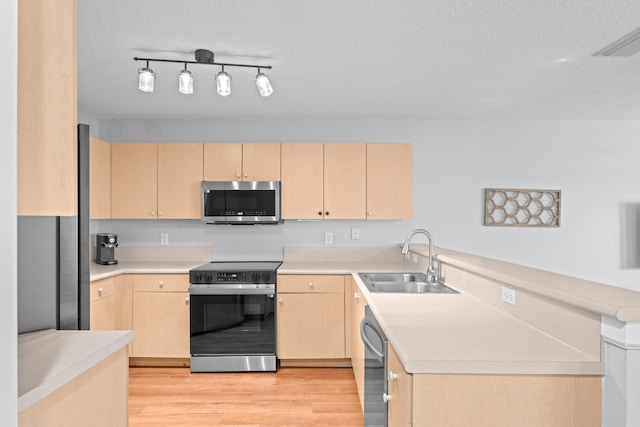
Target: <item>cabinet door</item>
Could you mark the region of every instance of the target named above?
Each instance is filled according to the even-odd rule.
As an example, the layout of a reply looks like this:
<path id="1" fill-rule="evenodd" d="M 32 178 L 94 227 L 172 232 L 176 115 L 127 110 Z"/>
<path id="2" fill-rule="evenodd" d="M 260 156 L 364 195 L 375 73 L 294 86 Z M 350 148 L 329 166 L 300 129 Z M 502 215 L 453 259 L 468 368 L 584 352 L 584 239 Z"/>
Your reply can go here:
<path id="1" fill-rule="evenodd" d="M 115 285 L 115 279 L 114 277 L 102 280 L 91 283 L 90 288 L 90 330 L 112 330 L 116 329 L 116 308 Z"/>
<path id="2" fill-rule="evenodd" d="M 242 180 L 247 181 L 281 181 L 281 144 L 275 143 L 254 143 L 252 144 L 243 144 L 242 149 L 242 161 L 243 167 Z"/>
<path id="3" fill-rule="evenodd" d="M 324 219 L 366 219 L 366 190 L 367 186 L 366 169 L 366 144 L 324 144 Z"/>
<path id="4" fill-rule="evenodd" d="M 242 179 L 242 144 L 225 144 L 209 143 L 204 145 L 204 181 L 237 181 Z"/>
<path id="5" fill-rule="evenodd" d="M 18 5 L 18 37 L 17 150 L 17 215 L 52 215 L 71 216 L 77 214 L 77 146 L 76 25 L 75 0 L 50 1 L 46 0 L 21 0 L 12 3 Z"/>
<path id="6" fill-rule="evenodd" d="M 344 295 L 340 293 L 278 293 L 277 322 L 277 356 L 282 359 L 322 359 L 345 358 L 344 321 Z"/>
<path id="7" fill-rule="evenodd" d="M 113 143 L 112 148 L 112 218 L 137 219 L 153 219 L 157 217 L 157 144 L 139 143 Z"/>
<path id="8" fill-rule="evenodd" d="M 112 164 L 111 153 L 111 144 L 91 136 L 90 141 L 90 219 L 106 219 L 111 218 L 111 168 Z"/>
<path id="9" fill-rule="evenodd" d="M 284 143 L 282 147 L 281 206 L 283 219 L 319 219 L 323 217 L 324 208 L 323 203 L 323 144 L 303 143 L 299 144 L 293 143 Z"/>
<path id="10" fill-rule="evenodd" d="M 372 220 L 399 219 L 409 219 L 413 218 L 412 207 L 412 144 L 367 144 L 367 219 Z"/>
<path id="11" fill-rule="evenodd" d="M 200 219 L 200 185 L 203 178 L 203 144 L 197 143 L 173 143 L 169 144 L 158 144 L 158 219 Z"/>
<path id="12" fill-rule="evenodd" d="M 351 335 L 351 360 L 358 391 L 361 406 L 364 412 L 364 345 L 360 336 L 360 324 L 365 314 L 365 310 L 366 302 L 353 278 L 350 278 L 351 284 L 350 292 L 351 316 L 351 329 L 349 332 Z"/>
<path id="13" fill-rule="evenodd" d="M 185 292 L 139 292 L 135 291 L 133 297 L 133 329 L 135 335 L 132 354 L 135 357 L 182 358 L 189 357 L 189 295 Z"/>
<path id="14" fill-rule="evenodd" d="M 412 375 L 407 373 L 390 344 L 388 347 L 388 370 L 387 374 L 388 386 L 388 394 L 390 397 L 388 404 L 388 427 L 404 427 L 411 426 L 413 421 L 412 416 L 412 396 L 413 390 Z"/>

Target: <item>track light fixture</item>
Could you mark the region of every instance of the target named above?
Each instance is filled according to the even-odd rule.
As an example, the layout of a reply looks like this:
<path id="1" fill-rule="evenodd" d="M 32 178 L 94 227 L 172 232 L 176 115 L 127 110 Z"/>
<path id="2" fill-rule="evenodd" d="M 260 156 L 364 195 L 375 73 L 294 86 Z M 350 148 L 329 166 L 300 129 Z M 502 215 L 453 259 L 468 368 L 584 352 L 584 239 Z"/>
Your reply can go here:
<path id="1" fill-rule="evenodd" d="M 231 92 L 231 76 L 224 71 L 224 66 L 222 66 L 222 70 L 216 76 L 216 81 L 217 91 L 219 95 L 224 96 L 228 96 Z"/>
<path id="2" fill-rule="evenodd" d="M 273 93 L 273 89 L 267 76 L 261 72 L 261 68 L 271 69 L 271 66 L 263 65 L 242 64 L 232 63 L 216 63 L 214 57 L 214 53 L 206 49 L 197 49 L 195 52 L 195 61 L 133 57 L 133 61 L 146 61 L 146 67 L 138 69 L 139 81 L 139 90 L 146 92 L 153 92 L 156 73 L 149 68 L 149 62 L 161 62 L 180 63 L 184 64 L 184 69 L 180 71 L 178 76 L 179 86 L 179 92 L 185 94 L 192 94 L 194 80 L 192 74 L 187 68 L 187 64 L 210 65 L 221 66 L 221 71 L 216 74 L 216 85 L 218 94 L 222 96 L 228 96 L 231 92 L 231 75 L 225 71 L 225 67 L 241 67 L 256 68 L 258 71 L 255 82 L 261 96 L 268 96 Z"/>
<path id="3" fill-rule="evenodd" d="M 146 62 L 146 67 L 138 69 L 139 79 L 139 90 L 146 92 L 153 92 L 154 88 L 154 83 L 156 74 L 149 68 L 149 61 Z"/>
<path id="4" fill-rule="evenodd" d="M 265 97 L 271 95 L 273 92 L 273 90 L 268 77 L 264 74 L 260 72 L 260 68 L 258 68 L 258 73 L 255 81 L 261 96 Z"/>
<path id="5" fill-rule="evenodd" d="M 187 65 L 185 62 L 185 68 L 180 72 L 178 77 L 179 83 L 179 92 L 183 94 L 193 94 L 193 77 L 190 71 L 187 70 Z"/>

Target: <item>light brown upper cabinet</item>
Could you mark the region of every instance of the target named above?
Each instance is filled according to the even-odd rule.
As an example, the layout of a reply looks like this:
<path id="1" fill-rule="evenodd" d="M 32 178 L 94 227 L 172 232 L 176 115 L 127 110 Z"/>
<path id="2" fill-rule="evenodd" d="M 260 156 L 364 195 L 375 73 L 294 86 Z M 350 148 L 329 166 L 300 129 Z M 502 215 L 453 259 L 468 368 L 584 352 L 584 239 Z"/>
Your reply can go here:
<path id="1" fill-rule="evenodd" d="M 280 143 L 258 143 L 230 144 L 206 143 L 204 147 L 204 181 L 280 181 Z"/>
<path id="2" fill-rule="evenodd" d="M 199 190 L 203 172 L 203 145 L 198 143 L 153 144 L 137 143 L 118 143 L 112 145 L 112 218 L 141 219 L 200 219 L 200 209 Z"/>
<path id="3" fill-rule="evenodd" d="M 354 143 L 344 144 L 324 144 L 324 219 L 364 219 L 366 211 L 366 145 Z"/>
<path id="4" fill-rule="evenodd" d="M 18 142 L 17 146 L 18 180 L 17 215 L 57 215 L 68 216 L 77 214 L 77 135 L 76 34 L 75 0 L 62 0 L 53 2 L 48 0 L 19 0 L 18 5 Z"/>
<path id="5" fill-rule="evenodd" d="M 367 144 L 367 220 L 408 219 L 413 218 L 412 201 L 412 144 L 392 144 Z"/>
<path id="6" fill-rule="evenodd" d="M 284 219 L 364 219 L 366 215 L 366 144 L 342 144 L 284 143 L 282 147 L 282 214 Z"/>
<path id="7" fill-rule="evenodd" d="M 111 144 L 91 136 L 90 141 L 90 218 L 95 219 L 106 219 L 111 218 Z"/>
<path id="8" fill-rule="evenodd" d="M 322 219 L 324 210 L 323 193 L 324 189 L 323 180 L 324 171 L 323 144 L 305 143 L 282 143 L 281 202 L 282 219 Z"/>
<path id="9" fill-rule="evenodd" d="M 200 219 L 200 185 L 203 178 L 203 143 L 172 143 L 170 144 L 158 144 L 158 218 L 185 219 Z"/>

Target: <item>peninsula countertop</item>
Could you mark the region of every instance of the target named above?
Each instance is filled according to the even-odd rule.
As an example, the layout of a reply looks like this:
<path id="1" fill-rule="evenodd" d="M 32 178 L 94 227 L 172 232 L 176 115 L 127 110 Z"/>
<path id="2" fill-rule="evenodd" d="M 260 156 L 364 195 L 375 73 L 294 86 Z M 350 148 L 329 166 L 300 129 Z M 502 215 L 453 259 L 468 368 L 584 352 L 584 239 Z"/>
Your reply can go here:
<path id="1" fill-rule="evenodd" d="M 390 342 L 407 372 L 417 374 L 437 373 L 526 374 L 565 374 L 604 375 L 604 364 L 602 360 L 589 355 L 521 321 L 502 312 L 463 292 L 456 294 L 371 294 L 356 273 L 361 272 L 381 272 L 420 271 L 417 265 L 409 262 L 369 262 L 303 261 L 289 262 L 285 261 L 278 270 L 279 274 L 351 274 Z"/>
<path id="2" fill-rule="evenodd" d="M 22 411 L 55 391 L 128 344 L 133 340 L 133 331 L 42 330 L 35 332 L 18 335 L 18 411 Z"/>

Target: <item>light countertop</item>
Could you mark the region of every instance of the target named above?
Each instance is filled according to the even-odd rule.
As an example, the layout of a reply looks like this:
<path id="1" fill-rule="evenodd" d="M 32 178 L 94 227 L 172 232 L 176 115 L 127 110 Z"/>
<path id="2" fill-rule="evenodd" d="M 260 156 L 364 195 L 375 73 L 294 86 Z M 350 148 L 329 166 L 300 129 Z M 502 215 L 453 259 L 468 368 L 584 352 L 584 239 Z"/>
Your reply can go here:
<path id="1" fill-rule="evenodd" d="M 202 261 L 180 261 L 176 262 L 158 261 L 124 261 L 114 265 L 102 265 L 92 262 L 90 270 L 90 280 L 94 281 L 103 279 L 122 274 L 187 274 L 192 269 L 206 263 Z"/>
<path id="2" fill-rule="evenodd" d="M 133 331 L 83 331 L 44 330 L 18 335 L 18 412 L 22 411 L 58 389 L 128 344 L 133 338 Z"/>
<path id="3" fill-rule="evenodd" d="M 356 273 L 361 272 L 404 272 L 421 271 L 417 264 L 406 262 L 378 262 L 298 261 L 290 262 L 286 260 L 278 270 L 278 274 L 352 274 L 356 282 L 407 372 L 416 374 L 425 373 L 451 373 L 464 374 L 473 373 L 496 374 L 604 374 L 604 364 L 601 360 L 583 352 L 519 320 L 502 312 L 463 292 L 457 294 L 371 294 Z"/>

